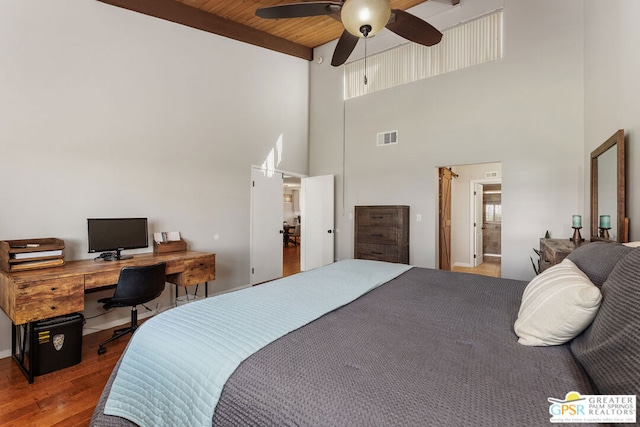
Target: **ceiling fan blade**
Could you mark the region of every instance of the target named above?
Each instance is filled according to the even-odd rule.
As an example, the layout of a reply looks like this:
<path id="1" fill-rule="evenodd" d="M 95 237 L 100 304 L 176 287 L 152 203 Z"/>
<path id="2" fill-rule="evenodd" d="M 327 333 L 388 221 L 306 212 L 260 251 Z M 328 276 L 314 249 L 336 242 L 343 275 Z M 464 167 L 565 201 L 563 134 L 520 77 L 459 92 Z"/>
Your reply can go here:
<path id="1" fill-rule="evenodd" d="M 355 48 L 358 42 L 359 37 L 353 35 L 346 30 L 344 30 L 339 40 L 333 55 L 331 63 L 332 66 L 339 66 L 345 63 L 348 58 Z"/>
<path id="2" fill-rule="evenodd" d="M 398 9 L 393 9 L 391 18 L 386 28 L 404 38 L 419 44 L 427 46 L 432 46 L 437 44 L 441 41 L 442 33 L 430 24 L 414 15 Z"/>
<path id="3" fill-rule="evenodd" d="M 258 17 L 270 19 L 285 18 L 294 18 L 315 16 L 328 15 L 340 12 L 342 6 L 342 2 L 320 1 L 316 2 L 293 3 L 260 8 L 256 10 L 256 14 Z"/>

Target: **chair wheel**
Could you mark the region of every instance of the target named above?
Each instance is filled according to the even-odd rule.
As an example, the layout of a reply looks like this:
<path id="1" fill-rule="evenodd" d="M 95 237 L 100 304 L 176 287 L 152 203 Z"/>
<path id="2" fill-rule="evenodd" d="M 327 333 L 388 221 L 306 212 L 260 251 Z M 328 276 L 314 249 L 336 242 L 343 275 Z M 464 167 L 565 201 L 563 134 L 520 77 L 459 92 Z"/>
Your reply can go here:
<path id="1" fill-rule="evenodd" d="M 98 350 L 98 355 L 101 355 L 106 353 L 107 349 L 103 347 L 100 347 Z"/>

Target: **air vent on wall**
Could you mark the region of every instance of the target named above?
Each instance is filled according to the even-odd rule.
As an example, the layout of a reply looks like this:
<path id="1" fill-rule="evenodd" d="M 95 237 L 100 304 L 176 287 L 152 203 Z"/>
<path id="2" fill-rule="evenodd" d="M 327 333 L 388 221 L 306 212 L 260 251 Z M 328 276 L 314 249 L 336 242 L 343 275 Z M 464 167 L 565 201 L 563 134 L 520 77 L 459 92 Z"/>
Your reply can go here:
<path id="1" fill-rule="evenodd" d="M 395 130 L 393 131 L 381 132 L 377 134 L 377 146 L 383 146 L 387 145 L 396 144 L 398 143 L 398 132 L 399 131 Z"/>
<path id="2" fill-rule="evenodd" d="M 497 178 L 498 176 L 498 172 L 496 171 L 492 171 L 490 172 L 485 172 L 485 178 Z"/>

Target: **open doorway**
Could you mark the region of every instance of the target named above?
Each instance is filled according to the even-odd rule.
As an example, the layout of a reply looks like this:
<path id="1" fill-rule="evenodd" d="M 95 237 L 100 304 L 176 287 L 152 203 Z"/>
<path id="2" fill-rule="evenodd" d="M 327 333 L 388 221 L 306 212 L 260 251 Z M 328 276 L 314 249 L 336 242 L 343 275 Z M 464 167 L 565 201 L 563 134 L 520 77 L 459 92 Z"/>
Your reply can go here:
<path id="1" fill-rule="evenodd" d="M 285 175 L 283 181 L 283 277 L 298 273 L 300 272 L 301 240 L 301 221 L 300 196 L 301 178 Z"/>
<path id="2" fill-rule="evenodd" d="M 448 222 L 446 226 L 450 229 L 450 236 L 447 247 L 443 247 L 443 242 L 440 238 L 438 250 L 440 259 L 444 255 L 450 257 L 444 263 L 442 259 L 437 260 L 440 268 L 448 262 L 449 270 L 501 277 L 501 230 L 502 208 L 502 183 L 501 162 L 451 166 L 446 167 L 452 174 L 449 193 L 440 191 L 438 195 L 438 202 L 441 209 L 448 204 L 450 211 L 449 218 L 440 219 Z M 440 177 L 444 166 L 438 169 Z M 443 228 L 443 224 L 439 224 L 439 228 Z"/>
<path id="3" fill-rule="evenodd" d="M 251 170 L 250 265 L 250 284 L 254 285 L 283 277 L 283 252 L 286 242 L 290 242 L 290 227 L 285 239 L 284 222 L 291 226 L 300 225 L 300 235 L 296 240 L 294 260 L 301 272 L 334 262 L 334 175 L 306 177 L 263 167 L 252 166 Z M 296 179 L 290 183 L 290 196 L 285 196 L 285 178 Z M 285 220 L 285 205 L 288 201 L 287 216 Z M 296 196 L 293 189 L 299 189 Z M 296 205 L 298 210 L 294 210 L 294 200 Z"/>
<path id="4" fill-rule="evenodd" d="M 501 232 L 502 210 L 502 183 L 488 183 L 483 185 L 483 237 L 482 241 L 483 247 L 483 255 L 484 261 L 489 262 L 499 263 L 501 258 Z"/>

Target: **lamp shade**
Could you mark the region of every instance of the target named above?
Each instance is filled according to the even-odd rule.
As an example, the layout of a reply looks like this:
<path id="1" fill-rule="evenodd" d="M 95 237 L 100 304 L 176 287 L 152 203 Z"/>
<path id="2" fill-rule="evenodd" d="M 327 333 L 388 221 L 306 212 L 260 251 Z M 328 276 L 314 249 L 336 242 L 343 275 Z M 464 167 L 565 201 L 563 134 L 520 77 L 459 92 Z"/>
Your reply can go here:
<path id="1" fill-rule="evenodd" d="M 384 27 L 388 23 L 391 13 L 391 8 L 388 0 L 346 0 L 341 10 L 341 19 L 344 26 L 349 33 L 358 37 L 365 37 L 361 29 L 364 26 L 371 26 L 366 36 L 371 36 L 375 34 Z"/>

